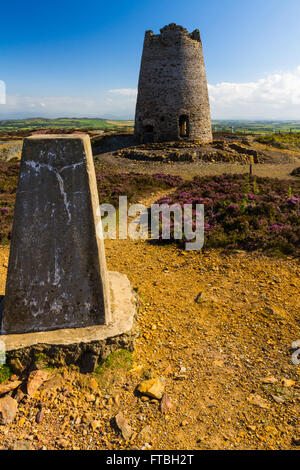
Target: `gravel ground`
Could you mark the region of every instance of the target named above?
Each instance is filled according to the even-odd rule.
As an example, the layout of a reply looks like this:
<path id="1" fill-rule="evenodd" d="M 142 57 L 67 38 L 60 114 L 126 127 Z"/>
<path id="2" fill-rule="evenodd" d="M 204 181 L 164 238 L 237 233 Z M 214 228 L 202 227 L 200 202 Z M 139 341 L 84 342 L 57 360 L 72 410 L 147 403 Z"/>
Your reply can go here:
<path id="1" fill-rule="evenodd" d="M 99 385 L 90 382 L 91 375 L 83 375 L 73 369 L 50 370 L 52 379 L 41 387 L 34 397 L 22 397 L 15 420 L 10 424 L 0 427 L 0 448 L 9 448 L 20 445 L 20 440 L 33 449 L 295 449 L 300 437 L 299 420 L 299 367 L 291 363 L 291 343 L 299 337 L 299 264 L 292 258 L 272 259 L 260 254 L 250 254 L 240 251 L 229 255 L 217 250 L 204 253 L 182 251 L 173 246 L 156 246 L 145 241 L 106 240 L 107 268 L 127 274 L 141 301 L 139 320 L 140 335 L 136 343 L 133 368 L 129 371 L 125 369 L 109 370 L 103 375 L 93 374 Z M 173 403 L 167 415 L 162 413 L 159 401 L 139 397 L 135 390 L 144 377 L 163 376 L 166 382 L 165 395 Z M 131 438 L 126 441 L 116 429 L 113 418 L 121 410 L 133 432 Z M 5 282 L 8 247 L 1 248 L 1 287 Z M 39 421 L 37 417 L 42 408 L 44 417 Z M 199 292 L 206 292 L 199 301 Z"/>
<path id="2" fill-rule="evenodd" d="M 179 162 L 170 162 L 172 163 L 134 161 L 129 159 L 115 156 L 111 153 L 106 153 L 99 156 L 98 159 L 116 171 L 150 173 L 148 174 L 161 173 L 176 175 L 180 175 L 183 179 L 191 179 L 195 176 L 217 175 L 224 174 L 240 174 L 249 172 L 249 165 L 234 163 Z M 290 175 L 291 171 L 299 166 L 300 162 L 300 158 L 294 158 L 286 163 L 279 162 L 273 163 L 255 164 L 253 168 L 253 174 L 262 177 L 271 177 L 283 179 L 294 179 Z"/>

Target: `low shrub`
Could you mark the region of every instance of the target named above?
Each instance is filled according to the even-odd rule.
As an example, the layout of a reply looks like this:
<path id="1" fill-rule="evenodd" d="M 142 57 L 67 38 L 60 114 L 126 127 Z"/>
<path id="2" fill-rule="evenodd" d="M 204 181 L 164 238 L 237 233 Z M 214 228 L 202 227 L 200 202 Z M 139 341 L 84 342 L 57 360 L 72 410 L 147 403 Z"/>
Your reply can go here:
<path id="1" fill-rule="evenodd" d="M 193 224 L 195 223 L 195 210 L 196 204 L 204 204 L 205 215 L 204 220 L 205 234 L 204 248 L 221 247 L 229 249 L 261 250 L 269 252 L 299 255 L 300 224 L 299 219 L 300 186 L 298 182 L 281 180 L 269 178 L 253 178 L 243 175 L 223 175 L 220 176 L 195 177 L 191 182 L 187 182 L 182 185 L 173 193 L 157 201 L 158 204 L 166 203 L 170 204 L 178 203 L 182 206 L 186 204 L 192 204 L 194 209 Z M 184 240 L 174 240 L 174 219 L 171 224 L 171 242 L 182 244 Z M 165 242 L 161 234 L 160 242 Z"/>

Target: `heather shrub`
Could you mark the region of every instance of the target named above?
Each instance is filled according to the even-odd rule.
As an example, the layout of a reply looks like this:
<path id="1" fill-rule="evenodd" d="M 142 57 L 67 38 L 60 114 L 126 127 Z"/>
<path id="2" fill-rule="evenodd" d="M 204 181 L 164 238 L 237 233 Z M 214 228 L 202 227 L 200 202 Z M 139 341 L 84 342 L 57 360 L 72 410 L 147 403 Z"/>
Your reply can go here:
<path id="1" fill-rule="evenodd" d="M 204 204 L 205 218 L 205 235 L 204 248 L 220 247 L 229 249 L 262 250 L 269 253 L 299 254 L 299 245 L 300 226 L 299 221 L 300 183 L 292 181 L 285 181 L 269 178 L 253 178 L 243 175 L 224 175 L 220 176 L 195 177 L 191 182 L 184 183 L 173 193 L 157 201 L 160 204 L 168 202 L 169 204 L 178 203 L 182 206 L 189 203 L 195 208 L 196 204 Z M 171 221 L 171 241 L 181 244 L 183 241 L 174 240 L 174 223 Z M 166 242 L 161 238 L 160 242 Z"/>
<path id="2" fill-rule="evenodd" d="M 156 190 L 176 187 L 183 183 L 184 180 L 179 176 L 168 175 L 164 174 L 151 174 L 153 175 L 129 172 L 131 173 L 121 172 L 123 173 L 114 172 L 101 168 L 96 168 L 96 176 L 99 195 L 99 199 L 101 203 L 110 203 L 116 206 L 118 205 L 118 197 L 121 196 L 126 195 L 129 203 L 135 202 L 141 196 Z"/>

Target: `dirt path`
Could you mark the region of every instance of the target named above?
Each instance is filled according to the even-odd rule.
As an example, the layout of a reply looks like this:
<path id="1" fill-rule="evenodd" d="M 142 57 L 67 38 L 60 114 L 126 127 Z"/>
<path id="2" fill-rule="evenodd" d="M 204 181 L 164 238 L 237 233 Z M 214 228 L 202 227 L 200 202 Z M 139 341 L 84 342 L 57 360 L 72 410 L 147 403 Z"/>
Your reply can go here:
<path id="1" fill-rule="evenodd" d="M 33 399 L 25 399 L 20 406 L 16 421 L 9 425 L 0 427 L 0 447 L 9 448 L 16 440 L 25 439 L 34 449 L 122 449 L 126 448 L 163 449 L 293 449 L 300 438 L 299 417 L 299 367 L 291 362 L 291 343 L 299 338 L 299 265 L 291 258 L 271 259 L 259 254 L 250 254 L 240 251 L 227 255 L 216 249 L 206 253 L 182 251 L 173 246 L 156 246 L 145 241 L 119 240 L 105 240 L 108 268 L 126 274 L 139 295 L 141 304 L 138 321 L 140 333 L 134 354 L 135 363 L 132 370 L 108 374 L 100 392 L 87 392 L 86 385 L 88 378 L 71 369 L 55 373 L 60 385 L 50 387 Z M 142 401 L 135 393 L 135 388 L 144 376 L 165 376 L 166 382 L 166 395 L 172 399 L 173 407 L 167 415 L 161 414 L 159 401 L 153 400 Z M 127 443 L 112 427 L 111 420 L 121 410 L 135 433 Z M 8 248 L 0 248 L 1 285 L 3 289 L 6 272 L 1 268 L 8 260 Z M 43 421 L 38 425 L 35 418 L 42 401 L 45 414 Z M 140 202 L 150 204 L 162 194 L 153 194 Z"/>

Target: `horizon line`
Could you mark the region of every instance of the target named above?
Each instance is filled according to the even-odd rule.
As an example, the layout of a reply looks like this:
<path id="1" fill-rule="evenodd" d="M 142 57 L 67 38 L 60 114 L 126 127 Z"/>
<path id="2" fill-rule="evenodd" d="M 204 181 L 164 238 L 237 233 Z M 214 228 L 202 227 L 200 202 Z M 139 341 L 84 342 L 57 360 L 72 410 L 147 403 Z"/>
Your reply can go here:
<path id="1" fill-rule="evenodd" d="M 17 120 L 22 121 L 29 120 L 42 119 L 49 120 L 76 119 L 89 120 L 93 119 L 96 120 L 105 120 L 126 121 L 130 121 L 134 122 L 136 120 L 133 118 L 125 118 L 115 117 L 109 116 L 111 117 L 87 116 L 57 116 L 53 117 L 45 116 L 28 116 L 26 117 L 17 117 L 11 118 L 13 117 L 4 118 L 0 117 L 0 121 L 13 121 Z M 231 117 L 227 118 L 212 118 L 211 120 L 212 122 L 219 121 L 225 121 L 258 122 L 300 122 L 300 118 L 297 119 L 293 118 L 286 119 L 266 118 L 246 118 Z"/>

